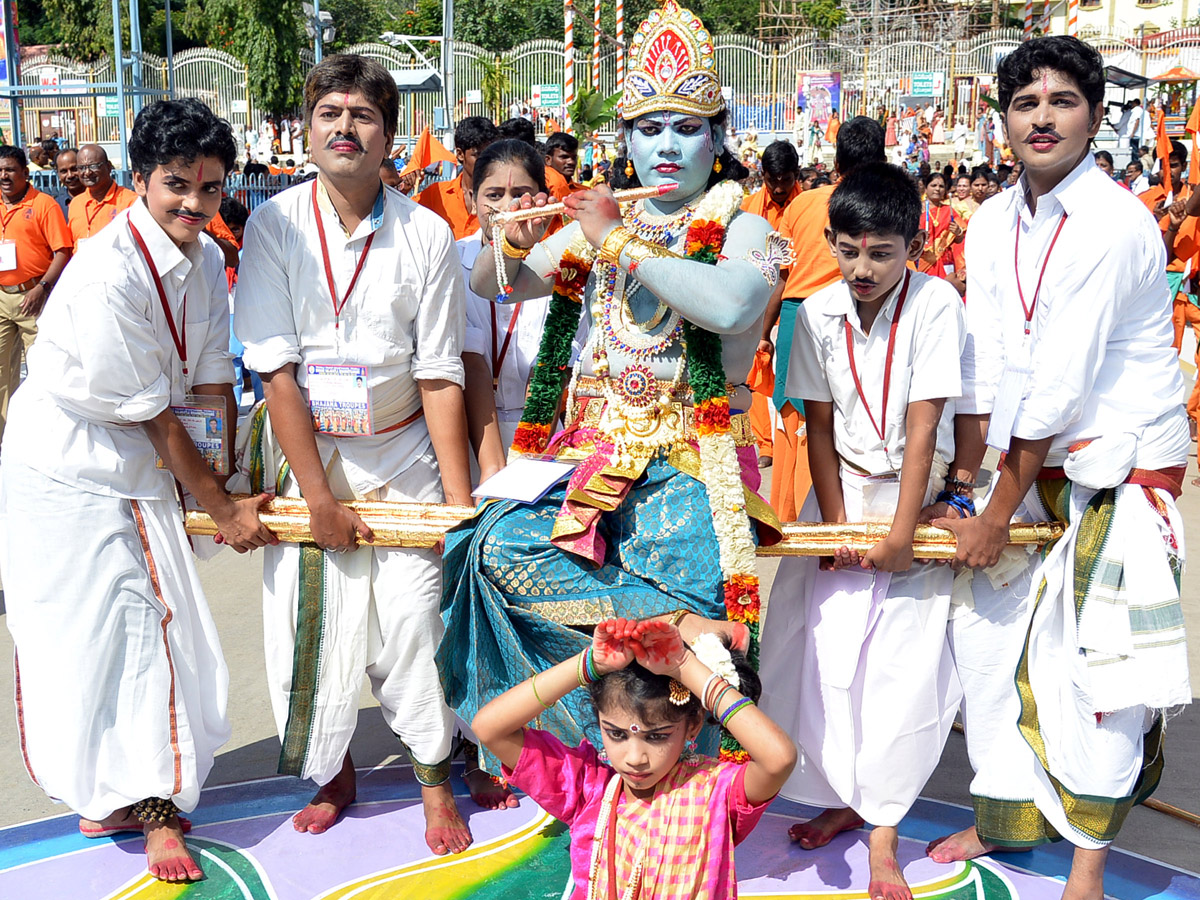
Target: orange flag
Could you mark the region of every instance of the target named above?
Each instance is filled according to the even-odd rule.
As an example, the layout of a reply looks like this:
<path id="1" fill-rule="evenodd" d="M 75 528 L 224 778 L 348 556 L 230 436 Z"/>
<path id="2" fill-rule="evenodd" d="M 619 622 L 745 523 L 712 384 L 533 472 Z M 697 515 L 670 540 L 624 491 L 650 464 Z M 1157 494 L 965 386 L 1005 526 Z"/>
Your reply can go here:
<path id="1" fill-rule="evenodd" d="M 1189 184 L 1200 185 L 1200 99 L 1197 100 L 1186 125 L 1185 130 L 1192 135 L 1192 150 L 1189 163 L 1189 170 L 1187 180 Z"/>
<path id="2" fill-rule="evenodd" d="M 1165 122 L 1165 111 L 1161 106 L 1157 112 L 1156 131 L 1156 153 L 1159 163 L 1159 173 L 1166 190 L 1166 203 L 1170 203 L 1173 195 L 1171 179 L 1170 164 L 1171 142 L 1167 136 Z"/>
<path id="3" fill-rule="evenodd" d="M 434 139 L 427 125 L 421 133 L 411 155 L 408 163 L 400 174 L 403 176 L 409 173 L 426 167 L 434 163 L 445 161 L 453 163 L 457 161 L 455 155 L 444 147 L 441 142 Z"/>

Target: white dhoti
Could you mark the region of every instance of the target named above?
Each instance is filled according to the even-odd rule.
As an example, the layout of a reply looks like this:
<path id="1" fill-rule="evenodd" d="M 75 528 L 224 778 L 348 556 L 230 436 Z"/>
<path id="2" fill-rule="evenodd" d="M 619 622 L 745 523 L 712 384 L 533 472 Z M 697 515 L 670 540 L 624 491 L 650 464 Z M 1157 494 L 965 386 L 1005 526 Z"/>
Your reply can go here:
<path id="1" fill-rule="evenodd" d="M 936 766 L 962 695 L 945 634 L 952 578 L 950 568 L 917 562 L 909 572 L 892 574 L 845 570 L 834 572 L 818 571 L 817 559 L 782 559 L 770 597 L 762 642 L 763 710 L 800 745 L 798 764 L 780 793 L 788 799 L 825 807 L 851 807 L 871 825 L 896 825 L 904 817 Z M 811 494 L 800 519 L 811 521 L 819 515 Z M 847 515 L 857 519 L 852 491 L 847 490 Z"/>
<path id="2" fill-rule="evenodd" d="M 171 798 L 183 812 L 194 810 L 217 751 L 231 736 L 226 714 L 228 679 L 217 632 L 204 597 L 174 496 L 137 500 L 93 494 L 63 484 L 10 459 L 1 467 L 3 520 L 2 561 L 8 624 L 16 646 L 16 693 L 21 746 L 30 776 L 46 793 L 88 819 L 99 820 L 144 798 Z"/>
<path id="3" fill-rule="evenodd" d="M 966 697 L 965 720 L 969 753 L 977 774 L 971 786 L 979 835 L 985 842 L 1008 847 L 1030 846 L 1063 836 L 1084 849 L 1097 849 L 1112 842 L 1131 806 L 1152 793 L 1161 772 L 1161 711 L 1191 699 L 1177 577 L 1184 555 L 1182 523 L 1168 492 L 1127 484 L 1102 492 L 1061 480 L 1039 483 L 1026 499 L 1026 507 L 1040 516 L 1068 521 L 1067 534 L 1047 551 L 1031 573 L 997 589 L 979 572 L 974 576 L 974 608 L 962 610 L 950 627 Z"/>
<path id="4" fill-rule="evenodd" d="M 441 557 L 437 551 L 363 546 L 350 553 L 325 552 L 313 545 L 282 544 L 264 549 L 264 628 L 267 673 L 273 711 L 282 743 L 279 771 L 327 783 L 339 772 L 356 725 L 362 677 L 365 671 L 387 724 L 411 753 L 418 778 L 424 783 L 440 783 L 447 775 L 455 717 L 444 701 L 433 656 L 444 630 L 439 612 L 441 589 Z M 385 486 L 357 498 L 349 488 L 336 455 L 328 467 L 330 486 L 339 498 L 397 502 L 443 502 L 435 454 L 427 447 L 412 465 Z M 280 488 L 284 496 L 300 495 L 290 474 Z"/>

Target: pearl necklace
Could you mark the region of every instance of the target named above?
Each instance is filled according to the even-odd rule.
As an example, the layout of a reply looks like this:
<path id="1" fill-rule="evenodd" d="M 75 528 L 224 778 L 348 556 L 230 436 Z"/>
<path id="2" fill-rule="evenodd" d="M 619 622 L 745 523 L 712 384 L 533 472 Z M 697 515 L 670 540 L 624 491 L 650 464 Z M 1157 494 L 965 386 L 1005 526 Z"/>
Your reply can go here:
<path id="1" fill-rule="evenodd" d="M 597 262 L 604 267 L 603 289 L 599 327 L 604 340 L 619 351 L 638 360 L 661 355 L 682 336 L 682 316 L 662 303 L 650 321 L 644 324 L 637 323 L 628 305 L 626 295 L 624 273 L 612 264 Z M 669 316 L 662 331 L 657 334 L 647 333 L 661 322 L 669 309 Z M 616 300 L 618 277 L 622 282 L 620 289 L 621 299 Z"/>

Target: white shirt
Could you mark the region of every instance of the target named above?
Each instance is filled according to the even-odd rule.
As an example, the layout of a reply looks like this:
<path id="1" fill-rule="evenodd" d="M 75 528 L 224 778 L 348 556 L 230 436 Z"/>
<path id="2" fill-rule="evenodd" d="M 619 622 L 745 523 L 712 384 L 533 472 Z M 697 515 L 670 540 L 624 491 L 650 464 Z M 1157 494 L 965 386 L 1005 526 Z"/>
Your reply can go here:
<path id="1" fill-rule="evenodd" d="M 1068 216 L 1048 264 L 1031 323 L 1031 378 L 1015 419 L 1013 436 L 1030 441 L 1054 437 L 1046 464 L 1060 466 L 1072 444 L 1110 434 L 1141 434 L 1166 416 L 1172 434 L 1169 451 L 1154 450 L 1155 458 L 1139 457 L 1138 466 L 1151 469 L 1186 463 L 1187 431 L 1182 401 L 1185 386 L 1172 345 L 1171 300 L 1165 276 L 1165 252 L 1159 228 L 1144 205 L 1099 170 L 1090 154 L 1038 204 L 1033 216 L 1025 201 L 1025 182 L 985 203 L 972 218 L 966 244 L 968 341 L 963 359 L 964 394 L 959 413 L 991 414 L 1007 356 L 1019 354 L 1026 320 L 1018 293 L 1014 258 L 1016 235 L 1020 231 L 1020 281 L 1027 305 L 1032 302 L 1039 274 L 1063 212 Z"/>
<path id="2" fill-rule="evenodd" d="M 1149 190 L 1150 186 L 1148 178 L 1144 173 L 1140 174 L 1129 187 L 1132 193 L 1136 196 L 1141 194 Z"/>
<path id="3" fill-rule="evenodd" d="M 247 224 L 239 276 L 235 331 L 244 346 L 244 364 L 253 371 L 270 372 L 294 362 L 298 384 L 306 388 L 308 363 L 369 365 L 368 383 L 376 432 L 406 418 L 420 408 L 419 380 L 444 380 L 464 385 L 461 355 L 465 325 L 465 299 L 452 232 L 441 218 L 391 188 L 382 189 L 373 212 L 347 237 L 319 179 L 287 189 L 257 208 Z M 429 435 L 423 418 L 388 434 L 352 437 L 317 434 L 318 448 L 326 464 L 335 450 L 341 455 L 350 485 L 360 492 L 375 490 L 405 470 L 428 445 Z M 346 293 L 370 235 L 375 236 L 358 280 L 340 315 L 337 328 L 312 205 L 316 188 L 338 300 Z"/>
<path id="4" fill-rule="evenodd" d="M 38 322 L 38 337 L 28 353 L 28 377 L 13 398 L 3 444 L 4 460 L 15 460 L 57 480 L 90 493 L 145 500 L 171 495 L 172 474 L 156 467 L 155 453 L 145 429 L 138 426 L 183 400 L 194 384 L 232 384 L 234 376 L 229 347 L 228 290 L 223 255 L 207 234 L 179 249 L 139 200 L 78 250 L 60 278 Z M 134 240 L 129 223 L 136 225 L 158 270 L 171 314 L 179 326 L 186 294 L 186 341 L 189 373 L 185 376 L 149 267 Z M 226 420 L 226 438 L 233 440 L 233 424 Z"/>
<path id="5" fill-rule="evenodd" d="M 923 400 L 946 399 L 936 436 L 935 455 L 946 463 L 953 459 L 954 400 L 961 392 L 959 357 L 965 338 L 963 303 L 957 292 L 943 279 L 912 271 L 908 293 L 898 321 L 885 422 L 880 421 L 888 345 L 894 312 L 904 285 L 903 277 L 885 301 L 867 334 L 862 331 L 856 303 L 847 284 L 841 280 L 815 293 L 800 305 L 789 364 L 786 391 L 789 396 L 834 404 L 834 446 L 842 459 L 871 474 L 900 470 L 906 441 L 905 427 L 908 403 Z M 865 409 L 850 367 L 845 325 L 849 321 L 857 373 L 870 410 Z M 887 446 L 880 437 L 875 425 L 882 425 Z"/>
<path id="6" fill-rule="evenodd" d="M 467 322 L 463 352 L 481 355 L 493 372 L 496 357 L 503 348 L 511 321 L 516 316 L 515 329 L 500 368 L 495 400 L 499 418 L 518 418 L 523 411 L 530 372 L 536 360 L 549 306 L 549 298 L 532 299 L 518 304 L 499 304 L 470 291 L 469 282 L 471 270 L 482 248 L 479 233 L 457 240 L 466 295 Z"/>

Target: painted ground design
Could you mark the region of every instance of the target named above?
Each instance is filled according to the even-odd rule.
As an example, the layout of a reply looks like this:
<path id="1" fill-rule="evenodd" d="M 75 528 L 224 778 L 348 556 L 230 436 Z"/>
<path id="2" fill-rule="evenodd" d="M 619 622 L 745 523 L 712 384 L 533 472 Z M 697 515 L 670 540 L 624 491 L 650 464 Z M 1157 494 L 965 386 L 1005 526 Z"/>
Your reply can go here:
<path id="1" fill-rule="evenodd" d="M 74 816 L 63 816 L 0 829 L 0 897 L 9 900 L 387 900 L 558 900 L 569 895 L 566 830 L 525 798 L 517 810 L 477 811 L 466 797 L 459 800 L 477 840 L 469 852 L 453 858 L 433 858 L 424 845 L 418 787 L 408 766 L 395 766 L 360 772 L 358 802 L 335 828 L 320 837 L 294 833 L 289 818 L 312 794 L 312 786 L 292 778 L 277 778 L 209 788 L 194 815 L 190 845 L 199 852 L 207 880 L 188 886 L 167 886 L 146 876 L 140 836 L 92 841 L 79 837 Z M 967 863 L 940 865 L 927 860 L 922 849 L 929 840 L 969 824 L 970 810 L 921 799 L 902 827 L 901 860 L 916 897 L 943 900 L 1058 900 L 1070 860 L 1070 847 L 1059 845 Z M 742 898 L 808 898 L 824 900 L 867 900 L 866 832 L 845 833 L 821 851 L 803 851 L 785 839 L 790 822 L 813 815 L 816 811 L 779 799 L 737 855 L 737 867 Z M 1118 900 L 1200 900 L 1200 877 L 1126 853 L 1112 854 L 1106 888 Z"/>

